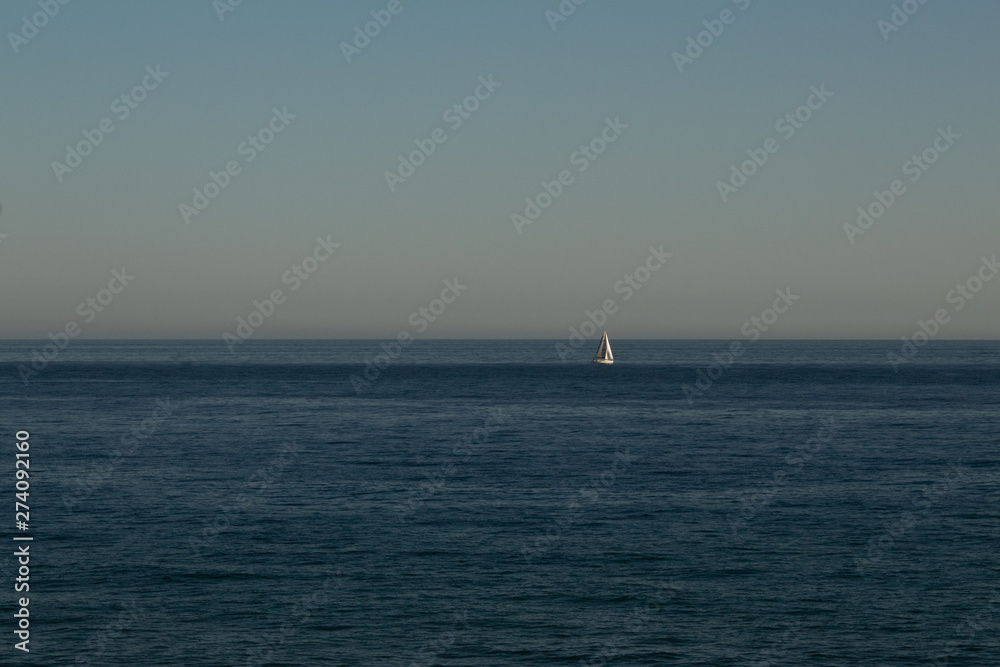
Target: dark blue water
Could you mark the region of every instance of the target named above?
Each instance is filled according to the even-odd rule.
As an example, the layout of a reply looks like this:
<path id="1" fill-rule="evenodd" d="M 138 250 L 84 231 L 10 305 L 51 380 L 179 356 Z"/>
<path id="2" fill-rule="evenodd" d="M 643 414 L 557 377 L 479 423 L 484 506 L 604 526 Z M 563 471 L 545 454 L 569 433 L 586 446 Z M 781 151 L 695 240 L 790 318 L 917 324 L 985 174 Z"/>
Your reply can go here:
<path id="1" fill-rule="evenodd" d="M 17 374 L 37 343 L 5 343 L 0 349 L 0 414 L 7 470 L 13 469 L 14 432 L 31 432 L 31 655 L 14 655 L 18 665 L 846 665 L 1000 665 L 1000 344 L 938 342 L 895 372 L 886 360 L 895 343 L 758 343 L 688 401 L 683 392 L 729 343 L 614 341 L 615 366 L 560 362 L 550 341 L 418 342 L 377 375 L 363 363 L 380 352 L 377 341 L 248 343 L 234 357 L 219 343 L 74 343 L 25 384 Z M 12 643 L 14 558 L 2 559 L 3 635 Z"/>

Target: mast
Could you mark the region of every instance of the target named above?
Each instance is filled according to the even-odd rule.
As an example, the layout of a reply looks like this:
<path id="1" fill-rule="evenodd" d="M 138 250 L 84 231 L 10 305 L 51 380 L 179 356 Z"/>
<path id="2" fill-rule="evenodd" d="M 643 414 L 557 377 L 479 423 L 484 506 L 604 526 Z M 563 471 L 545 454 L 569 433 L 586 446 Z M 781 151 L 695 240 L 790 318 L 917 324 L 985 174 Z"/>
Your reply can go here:
<path id="1" fill-rule="evenodd" d="M 613 356 L 606 331 L 603 334 L 598 350 L 593 361 L 603 363 L 613 363 Z"/>

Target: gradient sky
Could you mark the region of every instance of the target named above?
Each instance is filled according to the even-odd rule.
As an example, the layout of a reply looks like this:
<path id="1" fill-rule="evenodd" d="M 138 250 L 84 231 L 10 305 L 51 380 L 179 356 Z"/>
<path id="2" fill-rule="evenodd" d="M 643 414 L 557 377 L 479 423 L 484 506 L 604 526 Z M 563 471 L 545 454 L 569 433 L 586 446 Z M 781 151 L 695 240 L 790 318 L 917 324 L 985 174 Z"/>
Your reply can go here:
<path id="1" fill-rule="evenodd" d="M 612 338 L 741 338 L 740 326 L 769 306 L 780 287 L 802 297 L 766 334 L 770 338 L 899 338 L 947 304 L 947 292 L 976 274 L 982 256 L 1000 252 L 997 173 L 1000 106 L 1000 4 L 986 0 L 929 1 L 886 41 L 876 24 L 894 12 L 891 0 L 752 1 L 745 11 L 729 0 L 686 2 L 588 0 L 553 31 L 545 15 L 559 0 L 478 2 L 403 0 L 403 11 L 348 64 L 339 46 L 389 0 L 347 2 L 246 0 L 221 21 L 210 0 L 76 1 L 66 5 L 15 54 L 8 36 L 0 48 L 0 150 L 0 337 L 41 339 L 75 319 L 87 338 L 218 338 L 276 287 L 288 298 L 255 334 L 256 338 L 390 338 L 412 329 L 408 316 L 440 294 L 443 280 L 456 278 L 468 288 L 421 337 L 562 338 L 608 297 L 620 305 L 606 326 Z M 997 338 L 1000 331 L 1000 279 L 987 285 L 942 331 L 943 338 Z M 852 246 L 842 228 L 896 178 L 906 181 L 907 192 Z M 567 167 L 576 179 L 538 220 L 518 234 L 509 217 Z M 177 208 L 233 158 L 244 171 L 188 226 Z M 383 174 L 440 126 L 449 136 L 412 176 L 390 193 Z M 106 116 L 116 129 L 60 184 L 51 165 Z M 725 203 L 715 185 L 770 136 L 781 148 Z M 570 165 L 570 155 L 616 115 L 630 127 L 582 174 Z M 342 248 L 291 294 L 280 276 L 329 234 Z M 123 267 L 137 277 L 92 323 L 83 323 L 75 308 Z M 681 73 L 671 55 L 728 7 L 737 18 Z M 473 92 L 479 76 L 492 75 L 502 86 L 455 132 L 448 128 L 441 113 Z M 297 117 L 251 164 L 238 155 L 236 146 L 267 123 L 275 106 Z M 902 163 L 931 145 L 940 126 L 962 135 L 916 183 L 902 174 Z M 661 245 L 674 256 L 625 304 L 613 287 Z M 787 142 L 774 128 L 822 83 L 835 95 Z M 156 65 L 170 75 L 122 122 L 110 106 Z M 2 33 L 19 32 L 23 17 L 39 11 L 37 0 L 8 0 L 0 10 Z"/>

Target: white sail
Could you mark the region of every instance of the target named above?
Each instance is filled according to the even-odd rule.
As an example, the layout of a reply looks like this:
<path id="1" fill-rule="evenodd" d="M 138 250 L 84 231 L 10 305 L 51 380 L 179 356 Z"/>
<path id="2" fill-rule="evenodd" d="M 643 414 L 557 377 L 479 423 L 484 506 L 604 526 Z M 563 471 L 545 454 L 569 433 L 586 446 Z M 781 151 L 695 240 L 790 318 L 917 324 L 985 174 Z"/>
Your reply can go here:
<path id="1" fill-rule="evenodd" d="M 605 331 L 596 356 L 608 360 L 613 360 L 613 355 L 607 335 Z"/>
<path id="2" fill-rule="evenodd" d="M 606 331 L 603 334 L 597 353 L 592 361 L 596 363 L 610 364 L 613 363 L 613 356 L 612 352 Z"/>

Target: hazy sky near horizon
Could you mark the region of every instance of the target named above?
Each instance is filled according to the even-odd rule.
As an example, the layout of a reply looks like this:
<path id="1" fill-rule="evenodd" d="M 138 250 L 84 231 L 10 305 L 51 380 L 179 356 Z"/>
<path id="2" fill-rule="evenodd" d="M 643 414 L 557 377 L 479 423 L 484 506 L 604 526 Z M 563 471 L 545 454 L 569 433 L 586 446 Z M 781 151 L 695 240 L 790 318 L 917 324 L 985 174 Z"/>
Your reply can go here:
<path id="1" fill-rule="evenodd" d="M 253 334 L 255 338 L 392 338 L 404 330 L 423 338 L 561 338 L 610 298 L 617 307 L 605 326 L 613 338 L 743 338 L 742 325 L 772 305 L 780 288 L 800 297 L 763 336 L 767 338 L 899 338 L 943 308 L 950 315 L 941 338 L 997 338 L 1000 331 L 1000 279 L 987 282 L 959 311 L 956 288 L 991 272 L 981 262 L 1000 252 L 998 167 L 1000 100 L 1000 3 L 987 1 L 812 0 L 588 1 L 551 28 L 560 0 L 401 1 L 402 11 L 348 61 L 342 50 L 390 1 L 333 2 L 245 0 L 221 19 L 212 0 L 69 2 L 34 32 L 23 23 L 41 10 L 39 0 L 9 0 L 0 9 L 0 82 L 3 92 L 0 176 L 0 338 L 42 338 L 76 321 L 84 338 L 219 338 L 278 288 L 285 299 Z M 391 191 L 385 175 L 440 127 L 446 140 Z M 533 222 L 517 229 L 513 221 L 565 169 L 573 180 Z M 240 171 L 188 224 L 181 211 L 232 160 Z M 77 308 L 123 269 L 136 277 L 89 321 Z M 416 331 L 411 314 L 428 305 L 455 279 L 466 288 L 424 331 Z M 71 172 L 52 167 L 106 118 L 115 126 Z M 844 231 L 897 178 L 904 189 L 862 235 Z M 296 288 L 287 272 L 313 253 L 319 236 L 341 246 Z M 622 281 L 660 248 L 673 255 L 627 300 Z M 751 155 L 768 157 L 724 202 L 718 186 Z M 258 151 L 243 143 L 271 122 L 275 110 L 288 110 L 271 142 Z M 603 133 L 616 140 L 592 160 L 578 151 Z M 722 29 L 700 53 L 687 42 L 708 29 Z M 895 6 L 920 7 L 890 33 Z M 929 149 L 938 159 L 924 170 L 907 161 Z M 445 112 L 479 90 L 472 113 Z M 131 106 L 119 101 L 145 79 L 148 87 Z M 674 53 L 696 55 L 679 70 Z M 487 96 L 479 77 L 499 83 Z M 800 121 L 775 124 L 799 108 Z M 821 104 L 812 89 L 832 92 Z"/>

